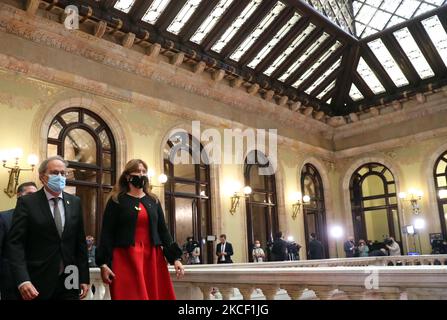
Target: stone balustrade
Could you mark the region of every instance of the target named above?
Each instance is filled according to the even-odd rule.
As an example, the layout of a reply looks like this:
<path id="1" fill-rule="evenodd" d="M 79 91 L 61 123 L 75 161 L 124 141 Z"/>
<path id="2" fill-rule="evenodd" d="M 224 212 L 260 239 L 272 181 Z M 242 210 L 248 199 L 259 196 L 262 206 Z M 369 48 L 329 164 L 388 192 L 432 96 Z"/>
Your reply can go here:
<path id="1" fill-rule="evenodd" d="M 318 299 L 322 300 L 337 299 L 361 300 L 366 299 L 398 300 L 403 299 L 415 300 L 420 299 L 447 299 L 447 265 L 425 266 L 409 266 L 323 267 L 292 267 L 276 268 L 266 267 L 253 269 L 248 267 L 212 268 L 187 268 L 185 277 L 177 280 L 173 271 L 171 273 L 178 299 L 192 300 L 211 299 L 235 300 L 239 299 L 250 300 L 259 299 L 261 291 L 264 299 L 290 299 L 294 300 L 307 299 Z"/>
<path id="2" fill-rule="evenodd" d="M 424 255 L 420 256 L 397 256 L 291 261 L 280 262 L 192 265 L 185 266 L 186 275 L 183 279 L 177 280 L 172 266 L 169 267 L 178 299 L 242 299 L 246 300 L 269 299 L 393 299 L 447 299 L 447 255 Z M 92 286 L 87 297 L 88 300 L 110 300 L 110 295 L 109 287 L 102 282 L 99 268 L 90 268 L 90 274 Z"/>

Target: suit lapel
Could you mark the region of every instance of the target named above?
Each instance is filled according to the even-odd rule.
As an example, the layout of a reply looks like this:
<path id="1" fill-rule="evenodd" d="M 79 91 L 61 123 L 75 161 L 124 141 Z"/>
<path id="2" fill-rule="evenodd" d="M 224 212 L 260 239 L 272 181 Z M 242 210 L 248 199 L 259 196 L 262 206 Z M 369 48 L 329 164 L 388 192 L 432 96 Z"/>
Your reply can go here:
<path id="1" fill-rule="evenodd" d="M 54 218 L 51 212 L 50 205 L 43 188 L 39 191 L 39 199 L 41 210 L 43 214 L 47 219 L 51 226 L 51 228 L 58 237 L 58 233 Z"/>

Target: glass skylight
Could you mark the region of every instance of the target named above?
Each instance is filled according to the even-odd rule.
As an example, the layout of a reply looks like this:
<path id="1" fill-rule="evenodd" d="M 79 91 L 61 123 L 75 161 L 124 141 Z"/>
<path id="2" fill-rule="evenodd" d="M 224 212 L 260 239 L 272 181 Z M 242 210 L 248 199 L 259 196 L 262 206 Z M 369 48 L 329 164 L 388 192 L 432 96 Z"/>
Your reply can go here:
<path id="1" fill-rule="evenodd" d="M 190 40 L 195 43 L 200 44 L 203 40 L 213 28 L 219 21 L 229 7 L 235 0 L 221 0 L 214 8 L 209 15 L 194 34 Z"/>
<path id="2" fill-rule="evenodd" d="M 115 3 L 114 8 L 121 11 L 125 13 L 128 13 L 132 7 L 136 0 L 119 0 Z"/>
<path id="3" fill-rule="evenodd" d="M 353 24 L 353 17 L 350 8 L 350 0 L 307 0 L 315 9 L 319 11 L 341 27 L 347 32 L 354 33 Z"/>
<path id="4" fill-rule="evenodd" d="M 158 20 L 161 15 L 164 11 L 171 0 L 154 0 L 142 18 L 142 20 L 151 24 L 155 24 Z"/>
<path id="5" fill-rule="evenodd" d="M 397 40 L 402 48 L 421 78 L 424 79 L 429 78 L 435 75 L 429 64 L 426 59 L 423 55 L 420 49 L 417 45 L 408 28 L 405 28 L 398 31 L 394 32 L 394 35 Z"/>
<path id="6" fill-rule="evenodd" d="M 202 1 L 203 0 L 188 0 L 172 22 L 171 23 L 167 29 L 167 31 L 168 31 L 175 34 L 179 34 L 184 25 L 185 25 L 196 10 Z"/>
<path id="7" fill-rule="evenodd" d="M 356 84 L 352 84 L 349 94 L 353 101 L 358 101 L 364 99 L 364 97 L 359 90 L 355 85 Z"/>
<path id="8" fill-rule="evenodd" d="M 317 50 L 320 45 L 327 39 L 329 38 L 329 34 L 325 33 L 323 33 L 318 40 L 313 43 L 302 56 L 298 59 L 297 60 L 279 79 L 280 81 L 284 82 L 293 72 L 297 70 L 308 57 Z"/>
<path id="9" fill-rule="evenodd" d="M 254 30 L 242 43 L 230 57 L 232 60 L 239 61 L 240 59 L 254 43 L 259 37 L 271 24 L 276 18 L 286 7 L 282 2 L 277 2 L 271 10 L 263 19 Z"/>
<path id="10" fill-rule="evenodd" d="M 222 50 L 234 36 L 237 32 L 242 26 L 250 17 L 255 11 L 262 2 L 262 0 L 252 0 L 245 8 L 239 16 L 225 32 L 219 40 L 215 43 L 211 49 L 216 52 L 220 53 Z"/>
<path id="11" fill-rule="evenodd" d="M 409 84 L 409 83 L 405 76 L 388 50 L 381 39 L 378 39 L 368 43 L 368 45 L 373 52 L 388 74 L 397 87 L 401 87 Z"/>
<path id="12" fill-rule="evenodd" d="M 308 94 L 309 94 L 316 88 L 331 74 L 337 69 L 340 67 L 341 61 L 341 57 L 327 70 L 306 90 L 304 91 Z M 296 82 L 293 86 L 296 88 L 298 87 L 297 83 Z"/>
<path id="13" fill-rule="evenodd" d="M 278 43 L 290 30 L 297 22 L 300 18 L 301 16 L 297 13 L 295 13 L 293 17 L 288 21 L 288 23 L 283 26 L 274 37 L 258 54 L 248 65 L 249 67 L 254 68 L 263 60 Z"/>
<path id="14" fill-rule="evenodd" d="M 330 57 L 333 52 L 341 46 L 341 43 L 337 41 L 329 50 L 325 52 L 323 56 L 308 69 L 298 80 L 295 84 L 297 87 L 306 79 L 323 63 Z"/>
<path id="15" fill-rule="evenodd" d="M 312 24 L 309 24 L 309 25 L 303 32 L 299 34 L 289 47 L 273 62 L 273 64 L 263 73 L 269 76 L 284 62 L 284 60 L 288 58 L 294 51 L 306 38 L 316 27 Z"/>
<path id="16" fill-rule="evenodd" d="M 360 58 L 359 63 L 357 70 L 357 71 L 370 88 L 375 94 L 379 94 L 384 92 L 386 91 L 385 89 L 371 69 L 368 65 L 363 58 Z"/>
<path id="17" fill-rule="evenodd" d="M 353 0 L 352 2 L 353 14 L 355 22 L 356 35 L 360 38 L 365 37 L 383 30 L 392 26 L 410 19 L 429 11 L 433 10 L 447 2 L 447 0 Z"/>
<path id="18" fill-rule="evenodd" d="M 443 27 L 437 15 L 423 21 L 422 22 L 425 29 L 444 62 L 447 67 L 447 35 L 446 31 Z"/>

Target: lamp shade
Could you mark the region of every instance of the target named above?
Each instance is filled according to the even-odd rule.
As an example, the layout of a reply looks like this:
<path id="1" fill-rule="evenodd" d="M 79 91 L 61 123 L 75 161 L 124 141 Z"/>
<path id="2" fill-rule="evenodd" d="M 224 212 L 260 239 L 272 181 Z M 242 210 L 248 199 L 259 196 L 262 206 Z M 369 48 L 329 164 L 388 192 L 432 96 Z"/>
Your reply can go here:
<path id="1" fill-rule="evenodd" d="M 29 165 L 34 166 L 38 164 L 38 159 L 37 155 L 32 154 L 28 156 L 28 163 Z"/>
<path id="2" fill-rule="evenodd" d="M 168 179 L 167 175 L 163 173 L 164 174 L 160 174 L 158 178 L 159 183 L 162 184 L 166 183 L 168 180 Z"/>

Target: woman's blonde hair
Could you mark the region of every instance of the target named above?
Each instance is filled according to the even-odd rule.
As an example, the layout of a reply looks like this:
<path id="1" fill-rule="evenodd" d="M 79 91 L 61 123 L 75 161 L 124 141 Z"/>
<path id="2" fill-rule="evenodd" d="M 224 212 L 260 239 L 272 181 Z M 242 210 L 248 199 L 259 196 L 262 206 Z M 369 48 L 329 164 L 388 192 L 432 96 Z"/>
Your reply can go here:
<path id="1" fill-rule="evenodd" d="M 127 178 L 131 173 L 139 171 L 139 166 L 141 163 L 147 172 L 148 166 L 143 160 L 139 159 L 133 159 L 128 162 L 113 189 L 111 193 L 111 197 L 113 201 L 118 202 L 119 196 L 127 193 L 130 191 L 128 179 Z M 144 193 L 150 197 L 158 203 L 158 198 L 155 194 L 151 192 L 152 188 L 148 183 L 143 188 Z"/>

